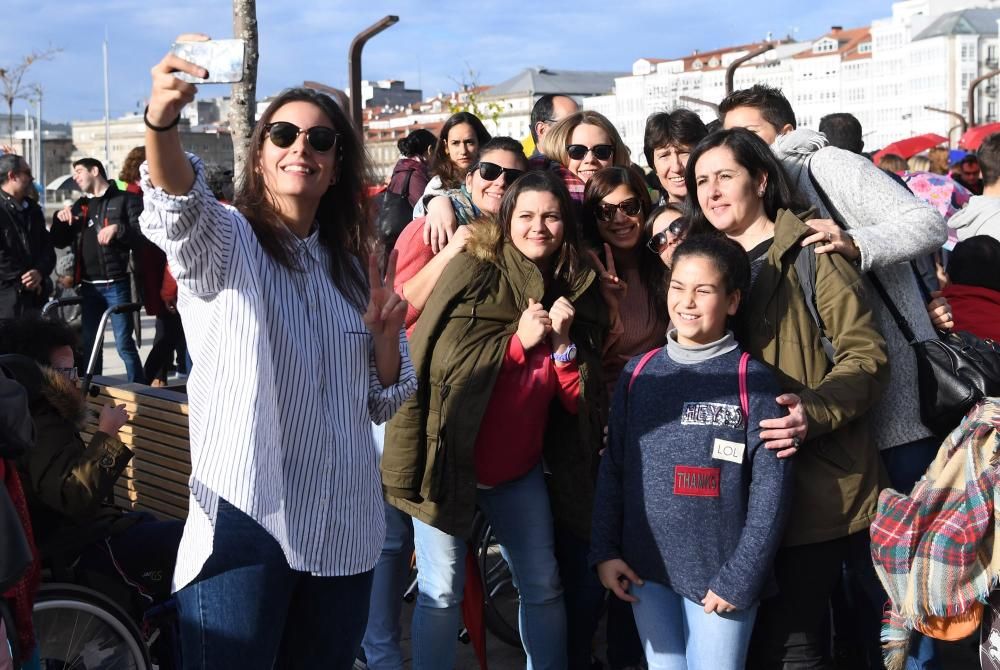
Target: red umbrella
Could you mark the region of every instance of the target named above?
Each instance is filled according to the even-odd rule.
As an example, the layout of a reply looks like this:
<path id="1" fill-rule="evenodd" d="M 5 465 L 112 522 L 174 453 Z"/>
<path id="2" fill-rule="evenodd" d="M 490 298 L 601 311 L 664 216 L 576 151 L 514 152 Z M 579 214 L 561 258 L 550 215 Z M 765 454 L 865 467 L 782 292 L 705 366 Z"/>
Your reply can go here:
<path id="1" fill-rule="evenodd" d="M 929 133 L 912 137 L 894 142 L 888 145 L 875 154 L 874 161 L 877 164 L 880 158 L 886 154 L 895 154 L 902 158 L 907 159 L 923 151 L 948 142 L 947 138 L 934 133 Z"/>
<path id="2" fill-rule="evenodd" d="M 977 150 L 984 140 L 989 136 L 1000 131 L 1000 123 L 992 123 L 973 127 L 966 131 L 959 140 L 959 147 L 968 151 L 973 151 Z"/>

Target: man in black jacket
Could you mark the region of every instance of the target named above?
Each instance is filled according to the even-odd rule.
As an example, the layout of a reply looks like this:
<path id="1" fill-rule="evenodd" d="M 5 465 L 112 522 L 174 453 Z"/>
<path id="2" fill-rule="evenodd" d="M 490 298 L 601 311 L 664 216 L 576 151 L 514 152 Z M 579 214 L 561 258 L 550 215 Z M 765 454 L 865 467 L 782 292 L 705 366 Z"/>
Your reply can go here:
<path id="1" fill-rule="evenodd" d="M 45 226 L 44 215 L 39 205 L 27 196 L 31 192 L 33 180 L 30 168 L 23 158 L 11 153 L 0 155 L 0 257 L 0 319 L 13 318 L 29 313 L 38 313 L 51 288 L 49 277 L 55 265 L 55 254 Z"/>
<path id="2" fill-rule="evenodd" d="M 119 190 L 114 182 L 109 182 L 103 164 L 94 158 L 82 158 L 73 163 L 73 176 L 80 189 L 91 197 L 83 198 L 54 214 L 51 234 L 54 245 L 61 248 L 72 245 L 76 258 L 75 276 L 81 284 L 82 310 L 82 342 L 84 355 L 88 356 L 93 347 L 102 313 L 111 306 L 132 302 L 129 269 L 130 253 L 141 237 L 138 220 L 142 210 L 142 199 L 136 194 Z M 125 364 L 129 382 L 144 383 L 143 368 L 134 339 L 131 315 L 125 313 L 111 315 L 117 351 Z M 93 371 L 99 375 L 103 369 L 100 350 Z"/>

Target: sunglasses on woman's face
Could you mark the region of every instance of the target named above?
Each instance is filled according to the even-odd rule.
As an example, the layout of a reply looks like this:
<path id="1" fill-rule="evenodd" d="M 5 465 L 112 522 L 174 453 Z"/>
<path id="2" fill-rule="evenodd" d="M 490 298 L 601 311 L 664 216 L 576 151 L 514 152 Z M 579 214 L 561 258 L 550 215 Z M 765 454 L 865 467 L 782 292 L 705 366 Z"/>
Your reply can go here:
<path id="1" fill-rule="evenodd" d="M 684 218 L 679 218 L 670 223 L 666 229 L 651 237 L 647 244 L 648 249 L 656 254 L 660 254 L 670 243 L 670 234 L 674 237 L 677 242 L 685 237 L 689 228 L 689 224 Z"/>
<path id="2" fill-rule="evenodd" d="M 613 145 L 607 144 L 601 144 L 590 147 L 579 144 L 572 144 L 567 146 L 566 150 L 569 157 L 574 160 L 580 160 L 584 159 L 588 152 L 592 152 L 595 158 L 603 161 L 610 160 L 614 154 L 614 149 Z"/>
<path id="3" fill-rule="evenodd" d="M 305 133 L 307 143 L 317 152 L 325 153 L 331 150 L 337 143 L 340 135 L 334 129 L 323 126 L 317 126 L 307 129 L 302 129 L 289 122 L 281 121 L 267 124 L 265 128 L 266 135 L 274 145 L 280 148 L 288 148 L 294 143 L 299 135 Z"/>
<path id="4" fill-rule="evenodd" d="M 505 177 L 505 184 L 510 185 L 525 172 L 522 170 L 502 167 L 494 163 L 484 161 L 479 163 L 478 167 L 480 176 L 485 180 L 490 181 L 494 181 L 498 179 L 502 173 Z"/>
<path id="5" fill-rule="evenodd" d="M 638 198 L 629 198 L 619 203 L 615 204 L 604 202 L 603 201 L 597 204 L 595 211 L 596 218 L 600 221 L 605 222 L 609 222 L 614 219 L 616 211 L 620 209 L 626 216 L 633 217 L 637 216 L 641 210 L 641 204 Z"/>

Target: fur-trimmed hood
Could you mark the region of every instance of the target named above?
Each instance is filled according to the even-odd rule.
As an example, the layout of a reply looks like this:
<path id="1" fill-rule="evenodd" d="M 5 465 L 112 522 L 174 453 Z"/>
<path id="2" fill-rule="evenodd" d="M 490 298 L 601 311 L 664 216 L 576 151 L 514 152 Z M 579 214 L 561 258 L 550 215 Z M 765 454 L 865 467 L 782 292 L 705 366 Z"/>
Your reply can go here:
<path id="1" fill-rule="evenodd" d="M 41 365 L 24 356 L 7 355 L 0 358 L 0 363 L 27 392 L 30 410 L 33 415 L 41 409 L 40 405 L 48 405 L 59 416 L 72 424 L 78 429 L 82 427 L 88 417 L 88 409 L 79 388 L 64 376 L 48 366 Z"/>

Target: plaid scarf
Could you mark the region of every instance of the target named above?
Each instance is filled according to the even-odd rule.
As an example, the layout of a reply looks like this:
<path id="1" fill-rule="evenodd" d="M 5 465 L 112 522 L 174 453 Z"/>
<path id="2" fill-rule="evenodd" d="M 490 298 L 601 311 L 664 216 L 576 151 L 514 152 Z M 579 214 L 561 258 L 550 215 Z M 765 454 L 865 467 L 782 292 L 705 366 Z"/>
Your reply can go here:
<path id="1" fill-rule="evenodd" d="M 930 616 L 955 616 L 965 613 L 977 600 L 985 603 L 1000 574 L 1000 535 L 995 532 L 994 510 L 1000 484 L 1000 453 L 1000 399 L 986 399 L 976 406 L 946 440 L 925 475 L 907 496 L 890 489 L 882 491 L 879 500 L 878 515 L 871 527 L 872 554 L 876 570 L 891 600 L 891 607 L 882 636 L 887 669 L 902 668 L 905 664 L 910 634 L 915 622 Z"/>
<path id="2" fill-rule="evenodd" d="M 35 596 L 40 583 L 40 567 L 37 548 L 35 546 L 27 503 L 20 479 L 13 462 L 0 459 L 0 486 L 5 486 L 21 520 L 27 540 L 35 559 L 21 579 L 2 596 L 11 604 L 11 608 L 17 631 L 6 631 L 9 637 L 17 636 L 21 658 L 29 657 L 35 646 L 35 640 L 32 622 L 32 610 Z"/>

